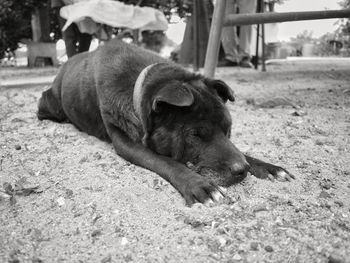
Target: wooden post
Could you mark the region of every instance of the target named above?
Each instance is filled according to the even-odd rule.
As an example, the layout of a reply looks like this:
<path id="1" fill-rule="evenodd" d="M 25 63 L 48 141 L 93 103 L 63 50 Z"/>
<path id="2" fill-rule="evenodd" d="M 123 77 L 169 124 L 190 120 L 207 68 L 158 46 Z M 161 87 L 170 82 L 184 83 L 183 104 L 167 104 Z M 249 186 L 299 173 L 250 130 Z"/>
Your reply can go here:
<path id="1" fill-rule="evenodd" d="M 262 24 L 262 71 L 265 72 L 266 70 L 265 55 L 265 26 L 266 25 Z"/>
<path id="2" fill-rule="evenodd" d="M 256 45 L 256 51 L 255 49 L 256 58 L 254 62 L 254 68 L 257 69 L 258 69 L 259 59 L 259 50 L 260 34 L 260 24 L 257 24 L 257 30 Z"/>
<path id="3" fill-rule="evenodd" d="M 264 72 L 266 71 L 265 54 L 265 26 L 266 25 L 262 24 L 262 71 Z M 264 0 L 259 0 L 261 4 L 260 5 L 260 12 L 263 13 L 264 13 L 265 9 L 264 11 L 265 7 L 264 4 Z"/>
<path id="4" fill-rule="evenodd" d="M 192 17 L 193 25 L 192 23 L 193 28 L 192 33 L 193 31 L 193 52 L 194 50 L 193 57 L 193 68 L 194 72 L 197 72 L 199 69 L 199 25 L 198 20 L 199 20 L 198 16 L 199 14 L 198 10 L 199 5 L 198 0 L 194 0 L 193 3 L 193 10 Z"/>
<path id="5" fill-rule="evenodd" d="M 204 70 L 204 75 L 211 78 L 214 77 L 219 51 L 221 39 L 221 33 L 225 16 L 226 0 L 216 0 L 215 6 L 211 25 L 208 43 L 205 61 Z"/>
<path id="6" fill-rule="evenodd" d="M 256 59 L 254 64 L 254 68 L 257 70 L 258 69 L 259 59 L 259 51 L 260 35 L 260 24 L 257 24 L 257 28 L 256 45 Z M 260 6 L 261 2 L 262 1 L 258 0 L 257 1 L 256 13 L 259 13 L 260 11 Z"/>

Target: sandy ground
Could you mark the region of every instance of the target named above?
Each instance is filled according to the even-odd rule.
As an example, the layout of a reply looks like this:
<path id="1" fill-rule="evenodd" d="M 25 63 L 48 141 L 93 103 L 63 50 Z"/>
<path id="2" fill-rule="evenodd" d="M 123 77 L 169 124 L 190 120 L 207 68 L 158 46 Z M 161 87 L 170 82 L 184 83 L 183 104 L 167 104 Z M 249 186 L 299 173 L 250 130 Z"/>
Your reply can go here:
<path id="1" fill-rule="evenodd" d="M 233 68 L 219 69 L 218 76 L 232 86 L 237 95 L 237 102 L 228 105 L 233 117 L 232 139 L 241 150 L 254 156 L 285 167 L 298 178 L 292 182 L 275 182 L 260 180 L 250 175 L 241 183 L 228 188 L 227 197 L 223 202 L 210 207 L 198 203 L 191 208 L 185 206 L 184 201 L 174 188 L 156 174 L 129 163 L 116 155 L 111 145 L 80 132 L 71 125 L 37 120 L 35 113 L 38 99 L 46 85 L 23 85 L 0 88 L 0 190 L 0 262 L 228 262 L 350 262 L 350 63 L 333 62 L 301 63 L 268 66 L 268 73 Z M 288 105 L 266 108 L 266 101 L 279 96 L 277 101 Z M 2 74 L 3 79 L 19 78 L 27 73 L 10 75 Z"/>

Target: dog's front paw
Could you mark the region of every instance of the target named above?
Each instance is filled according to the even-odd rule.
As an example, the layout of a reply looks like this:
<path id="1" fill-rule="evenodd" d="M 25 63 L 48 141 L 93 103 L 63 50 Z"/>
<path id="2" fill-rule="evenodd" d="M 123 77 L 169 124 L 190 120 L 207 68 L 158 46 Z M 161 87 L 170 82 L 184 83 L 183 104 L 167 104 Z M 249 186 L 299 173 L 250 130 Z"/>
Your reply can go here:
<path id="1" fill-rule="evenodd" d="M 251 164 L 250 170 L 249 171 L 250 173 L 258 178 L 265 179 L 269 179 L 272 181 L 276 180 L 281 181 L 290 181 L 296 178 L 295 177 L 295 176 L 284 169 L 284 168 L 267 163 L 262 162 L 262 163 Z"/>
<path id="2" fill-rule="evenodd" d="M 224 196 L 223 189 L 210 180 L 203 177 L 197 174 L 192 174 L 182 192 L 184 198 L 187 206 L 192 206 L 194 203 L 199 202 L 205 204 L 214 202 L 218 202 L 225 197 Z"/>

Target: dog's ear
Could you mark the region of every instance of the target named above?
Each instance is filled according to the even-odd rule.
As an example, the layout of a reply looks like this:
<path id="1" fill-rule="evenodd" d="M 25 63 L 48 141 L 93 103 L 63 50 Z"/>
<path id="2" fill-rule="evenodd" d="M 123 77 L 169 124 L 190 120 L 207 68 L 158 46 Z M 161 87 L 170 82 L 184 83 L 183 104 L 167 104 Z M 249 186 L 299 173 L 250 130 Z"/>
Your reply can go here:
<path id="1" fill-rule="evenodd" d="M 159 104 L 163 102 L 171 105 L 181 107 L 190 106 L 193 104 L 194 100 L 193 94 L 187 86 L 179 81 L 173 81 L 169 83 L 168 83 L 163 87 L 155 94 L 154 94 L 152 102 L 152 110 L 156 112 L 160 110 Z"/>
<path id="2" fill-rule="evenodd" d="M 162 103 L 164 103 L 181 107 L 193 105 L 194 99 L 193 94 L 189 88 L 179 80 L 174 80 L 169 82 L 169 78 L 176 76 L 183 76 L 185 71 L 182 68 L 176 67 L 172 64 L 166 63 L 156 63 L 148 66 L 141 71 L 135 82 L 133 96 L 133 104 L 136 116 L 138 117 L 141 123 L 144 135 L 141 142 L 146 146 L 148 145 L 148 138 L 152 131 L 153 127 L 152 112 L 159 112 Z"/>
<path id="3" fill-rule="evenodd" d="M 204 78 L 204 83 L 210 88 L 214 89 L 222 100 L 223 100 L 225 104 L 228 101 L 226 100 L 234 101 L 235 99 L 233 90 L 224 82 L 220 80 L 214 79 L 210 79 L 206 78 L 205 80 Z"/>

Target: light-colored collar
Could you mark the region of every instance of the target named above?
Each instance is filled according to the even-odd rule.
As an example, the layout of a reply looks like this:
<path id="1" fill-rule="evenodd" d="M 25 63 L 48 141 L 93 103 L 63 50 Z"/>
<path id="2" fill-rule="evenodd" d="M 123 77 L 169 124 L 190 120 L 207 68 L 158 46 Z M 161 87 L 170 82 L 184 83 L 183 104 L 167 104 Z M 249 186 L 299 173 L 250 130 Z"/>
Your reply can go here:
<path id="1" fill-rule="evenodd" d="M 141 114 L 141 101 L 143 98 L 144 93 L 145 91 L 143 88 L 143 84 L 148 73 L 151 69 L 159 63 L 154 63 L 144 68 L 140 73 L 136 81 L 134 86 L 133 97 L 133 103 L 134 109 L 138 117 L 140 118 Z"/>
<path id="2" fill-rule="evenodd" d="M 154 63 L 144 68 L 140 73 L 136 81 L 134 86 L 133 97 L 133 105 L 136 115 L 137 116 L 141 123 L 144 134 L 142 141 L 143 145 L 147 146 L 148 136 L 149 136 L 148 132 L 149 126 L 148 128 L 147 117 L 150 112 L 148 112 L 146 105 L 142 105 L 146 102 L 144 101 L 145 97 L 145 93 L 146 91 L 144 86 L 144 82 L 149 72 L 152 68 L 161 63 Z"/>

